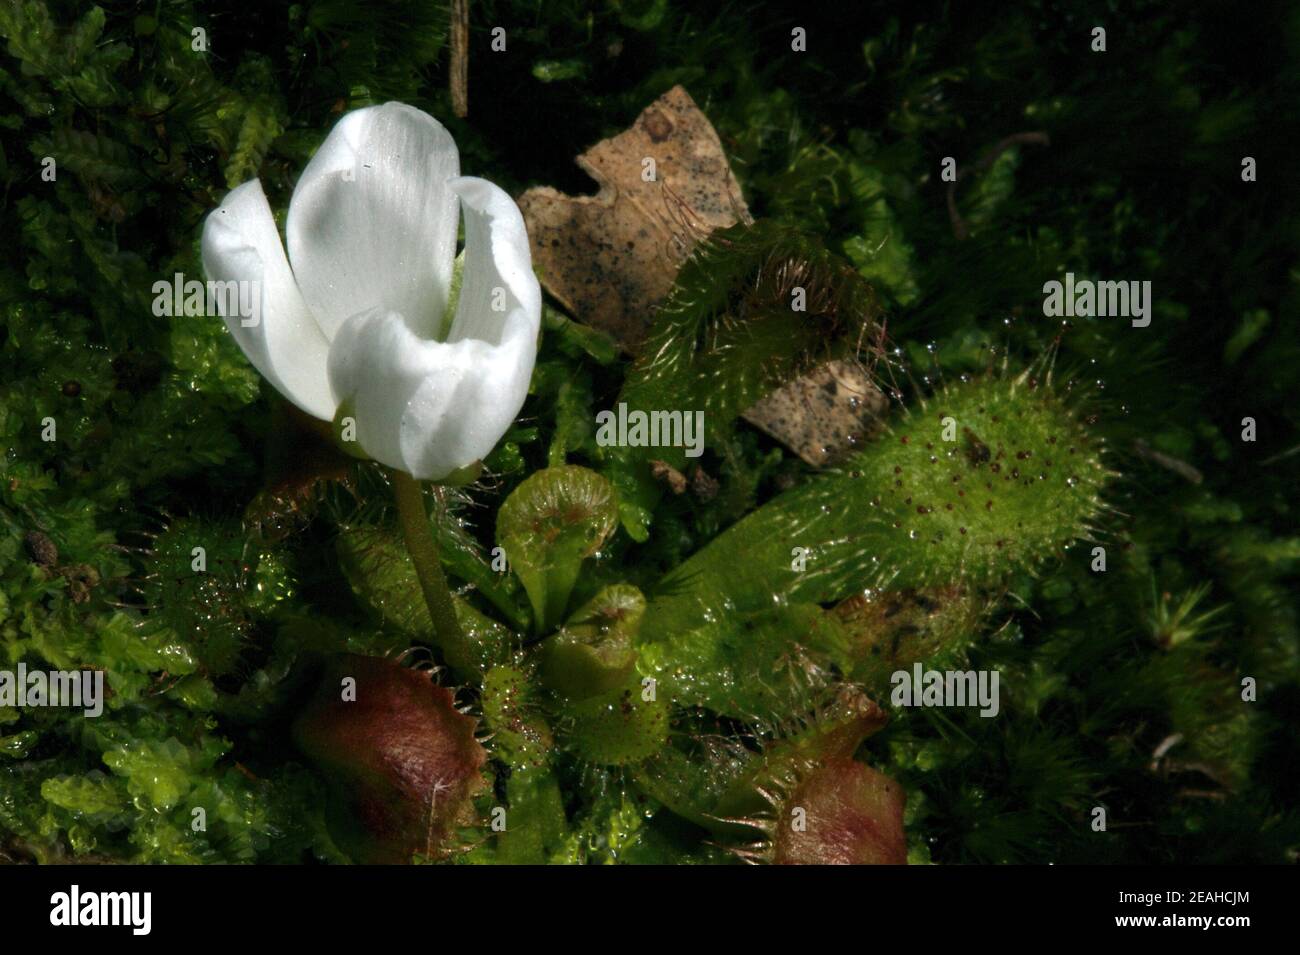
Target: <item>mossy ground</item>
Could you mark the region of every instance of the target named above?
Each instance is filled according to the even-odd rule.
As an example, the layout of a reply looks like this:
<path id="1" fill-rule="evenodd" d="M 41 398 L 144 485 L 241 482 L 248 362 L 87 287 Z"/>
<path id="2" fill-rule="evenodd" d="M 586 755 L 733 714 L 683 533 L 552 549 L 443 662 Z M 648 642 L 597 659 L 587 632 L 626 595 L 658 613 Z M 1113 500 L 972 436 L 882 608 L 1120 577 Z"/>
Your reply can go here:
<path id="1" fill-rule="evenodd" d="M 531 398 L 487 465 L 490 481 L 439 497 L 440 543 L 487 681 L 457 698 L 498 731 L 474 812 L 509 806 L 512 833 L 468 832 L 469 861 L 722 862 L 707 812 L 762 751 L 775 752 L 846 677 L 879 682 L 872 646 L 904 659 L 912 638 L 936 659 L 1000 672 L 1006 698 L 996 720 L 965 710 L 898 710 L 857 756 L 904 787 L 909 858 L 939 862 L 1253 862 L 1294 860 L 1300 838 L 1296 793 L 1300 704 L 1295 368 L 1300 367 L 1294 155 L 1300 87 L 1300 14 L 1289 4 L 1057 2 L 989 4 L 762 5 L 486 0 L 472 5 L 469 117 L 455 119 L 446 86 L 445 8 L 412 0 L 86 5 L 58 0 L 0 5 L 0 223 L 8 253 L 0 259 L 0 667 L 102 668 L 112 695 L 98 720 L 51 709 L 0 708 L 0 861 L 346 862 L 326 820 L 327 783 L 290 741 L 322 654 L 398 655 L 429 644 L 380 476 L 363 465 L 333 462 L 291 421 L 215 319 L 154 315 L 152 286 L 178 272 L 199 279 L 199 224 L 230 187 L 258 175 L 281 213 L 302 167 L 342 110 L 398 98 L 435 114 L 457 138 L 464 168 L 515 191 L 540 183 L 578 194 L 591 188 L 571 157 L 624 127 L 672 84 L 683 83 L 716 127 L 754 215 L 784 234 L 810 234 L 869 282 L 888 336 L 876 372 L 897 406 L 886 443 L 861 449 L 864 465 L 824 476 L 741 422 L 714 431 L 701 465 L 719 484 L 711 496 L 650 494 L 594 436 L 595 412 L 616 404 L 632 364 L 549 304 Z M 839 565 L 810 556 L 811 589 L 687 639 L 643 653 L 628 684 L 584 697 L 549 687 L 530 653 L 560 628 L 599 673 L 607 633 L 577 611 L 614 584 L 646 595 L 644 639 L 682 586 L 680 567 L 825 487 L 839 520 L 904 535 L 868 552 L 850 540 Z M 588 560 L 538 553 L 519 576 L 491 568 L 499 507 L 531 474 L 565 464 L 605 474 L 621 497 L 617 528 L 602 496 L 600 531 L 573 544 Z M 1042 317 L 1043 284 L 1064 274 L 1153 283 L 1152 323 Z M 790 570 L 792 540 L 775 534 L 711 567 L 721 590 Z M 740 361 L 724 414 L 770 370 L 800 367 L 802 352 Z M 882 588 L 879 607 L 906 607 L 907 633 L 844 605 L 852 584 Z M 990 399 L 958 415 L 955 445 L 941 440 L 947 399 L 984 388 Z M 988 476 L 995 488 L 959 512 L 951 469 Z M 168 578 L 202 545 L 216 574 L 193 587 Z M 645 676 L 706 665 L 710 680 L 662 681 L 657 702 L 642 701 Z M 1044 371 L 1040 397 L 1006 395 L 1029 368 Z M 878 528 L 864 517 L 875 496 L 896 515 Z M 1086 470 L 1047 450 L 1076 439 Z M 948 155 L 964 173 L 951 192 L 939 173 Z M 1093 27 L 1107 28 L 1107 52 L 1091 51 Z M 507 29 L 506 52 L 489 49 L 494 26 Z M 1090 826 L 1095 806 L 1107 808 L 1108 832 Z M 793 28 L 807 30 L 807 51 L 791 51 Z M 870 555 L 891 566 L 860 574 Z"/>

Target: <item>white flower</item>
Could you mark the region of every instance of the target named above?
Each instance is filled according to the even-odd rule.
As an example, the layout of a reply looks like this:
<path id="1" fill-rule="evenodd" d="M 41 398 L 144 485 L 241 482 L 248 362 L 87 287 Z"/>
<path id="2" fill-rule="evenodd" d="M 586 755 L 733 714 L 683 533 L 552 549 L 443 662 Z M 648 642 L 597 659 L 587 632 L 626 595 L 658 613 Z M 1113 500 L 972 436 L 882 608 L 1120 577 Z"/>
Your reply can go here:
<path id="1" fill-rule="evenodd" d="M 356 441 L 371 458 L 424 480 L 436 480 L 486 457 L 523 406 L 535 359 L 542 301 L 522 216 L 510 196 L 487 180 L 459 176 L 459 153 L 448 131 L 427 113 L 397 102 L 350 112 L 339 121 L 305 169 L 292 195 L 286 223 L 288 258 L 259 180 L 237 186 L 205 221 L 201 254 L 209 282 L 260 282 L 260 319 L 248 328 L 238 315 L 225 315 L 226 324 L 251 363 L 289 400 L 314 417 L 333 421 L 340 410 L 355 419 Z M 458 203 L 464 208 L 466 244 L 461 292 L 454 317 L 446 316 L 457 239 Z"/>

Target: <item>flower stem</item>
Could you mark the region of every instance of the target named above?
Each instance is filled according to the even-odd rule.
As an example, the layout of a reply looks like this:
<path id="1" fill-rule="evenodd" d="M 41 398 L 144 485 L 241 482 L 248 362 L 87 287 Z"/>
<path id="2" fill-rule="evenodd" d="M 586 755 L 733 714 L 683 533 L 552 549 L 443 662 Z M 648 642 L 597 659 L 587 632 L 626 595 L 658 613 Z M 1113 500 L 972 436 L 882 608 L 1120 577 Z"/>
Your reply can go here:
<path id="1" fill-rule="evenodd" d="M 445 575 L 441 566 L 437 546 L 424 505 L 423 495 L 420 483 L 407 473 L 393 469 L 392 476 L 400 523 L 407 548 L 413 563 L 434 628 L 435 639 L 447 664 L 458 670 L 472 670 L 474 658 L 472 649 L 459 624 Z"/>

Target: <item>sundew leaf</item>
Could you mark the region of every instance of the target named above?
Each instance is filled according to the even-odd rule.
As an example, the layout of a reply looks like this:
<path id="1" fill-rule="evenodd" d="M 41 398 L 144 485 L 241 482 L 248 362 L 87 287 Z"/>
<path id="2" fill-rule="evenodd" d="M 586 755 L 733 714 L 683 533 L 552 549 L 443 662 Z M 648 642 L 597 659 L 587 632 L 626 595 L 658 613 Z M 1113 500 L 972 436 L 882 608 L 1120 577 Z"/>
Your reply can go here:
<path id="1" fill-rule="evenodd" d="M 522 582 L 532 604 L 537 632 L 547 633 L 560 621 L 584 560 L 596 553 L 615 527 L 619 516 L 614 491 L 608 481 L 591 470 L 573 465 L 563 465 L 538 471 L 521 483 L 500 507 L 497 525 L 497 539 L 511 567 Z"/>
<path id="2" fill-rule="evenodd" d="M 428 612 L 420 593 L 414 567 L 396 536 L 381 529 L 359 527 L 342 530 L 336 541 L 340 564 L 354 594 L 363 605 L 387 625 L 406 632 L 421 633 L 428 629 Z"/>
<path id="3" fill-rule="evenodd" d="M 621 766 L 634 764 L 651 756 L 666 744 L 669 724 L 669 706 L 665 700 L 634 677 L 621 687 L 576 701 L 565 701 L 560 710 L 568 725 L 567 740 L 579 757 L 597 765 Z"/>
<path id="4" fill-rule="evenodd" d="M 577 698 L 612 689 L 621 684 L 632 671 L 637 655 L 634 642 L 646 604 L 642 591 L 630 585 L 619 584 L 604 588 L 570 617 L 560 631 L 545 642 L 540 675 L 547 686 L 570 697 Z"/>
<path id="5" fill-rule="evenodd" d="M 341 531 L 336 543 L 340 564 L 355 595 L 361 603 L 387 625 L 414 637 L 428 633 L 430 628 L 429 615 L 410 556 L 396 535 L 382 529 L 355 527 Z M 455 598 L 454 603 L 461 626 L 474 646 L 483 667 L 507 656 L 513 637 L 508 629 L 480 612 L 464 599 Z"/>
<path id="6" fill-rule="evenodd" d="M 293 592 L 288 580 L 273 584 L 274 573 L 266 582 L 271 585 L 265 596 L 269 604 L 258 607 L 257 572 L 260 564 L 258 549 L 236 521 L 187 518 L 174 521 L 154 539 L 146 560 L 146 572 L 139 587 L 156 620 L 175 632 L 206 671 L 219 675 L 234 670 L 249 639 L 257 611 L 271 608 L 279 591 Z"/>
<path id="7" fill-rule="evenodd" d="M 476 738 L 477 720 L 458 711 L 452 690 L 434 683 L 427 672 L 403 668 L 386 659 L 348 654 L 329 660 L 313 698 L 299 711 L 292 728 L 293 740 L 328 781 L 338 816 L 331 828 L 335 837 L 358 862 L 392 864 L 409 862 L 416 852 L 433 859 L 458 850 L 457 829 L 474 821 L 472 798 L 486 787 L 483 769 L 488 756 Z"/>
<path id="8" fill-rule="evenodd" d="M 856 594 L 835 606 L 834 615 L 847 632 L 851 663 L 850 676 L 871 693 L 887 694 L 892 674 L 924 660 L 930 669 L 942 669 L 963 651 L 978 631 L 979 624 L 991 602 L 990 598 L 957 585 L 915 589 L 870 591 Z"/>
<path id="9" fill-rule="evenodd" d="M 506 785 L 508 801 L 508 825 L 497 838 L 497 853 L 494 861 L 500 864 L 543 864 L 549 861 L 552 854 L 560 850 L 569 836 L 561 790 L 555 776 L 544 768 L 512 773 Z"/>
<path id="10" fill-rule="evenodd" d="M 717 713 L 747 720 L 770 720 L 793 716 L 807 709 L 830 678 L 832 664 L 847 671 L 849 654 L 847 634 L 837 620 L 815 605 L 797 604 L 744 613 L 718 613 L 697 627 L 672 632 L 660 639 L 639 644 L 639 669 L 657 680 L 661 692 L 680 704 L 706 707 Z"/>
<path id="11" fill-rule="evenodd" d="M 677 815 L 705 828 L 718 828 L 721 820 L 713 813 L 719 801 L 737 781 L 752 773 L 752 765 L 759 757 L 735 740 L 721 735 L 698 734 L 674 741 L 636 767 L 633 776 L 638 787 Z"/>
<path id="12" fill-rule="evenodd" d="M 899 783 L 853 758 L 861 741 L 880 729 L 887 720 L 882 710 L 862 693 L 846 687 L 801 732 L 767 744 L 761 759 L 750 760 L 749 772 L 737 778 L 716 804 L 715 811 L 732 823 L 756 828 L 765 837 L 757 845 L 740 851 L 748 857 L 777 864 L 904 864 L 908 858 L 903 824 L 905 796 Z M 803 825 L 789 825 L 792 816 L 807 823 Z"/>
<path id="13" fill-rule="evenodd" d="M 652 642 L 698 626 L 709 614 L 747 612 L 771 606 L 773 599 L 821 603 L 841 600 L 864 588 L 992 584 L 1016 571 L 1031 568 L 1085 534 L 1101 507 L 1098 496 L 1109 475 L 1101 462 L 1099 443 L 1058 395 L 1025 375 L 1012 379 L 990 378 L 950 387 L 896 421 L 889 434 L 848 461 L 844 467 L 784 493 L 721 534 L 666 577 L 648 611 L 643 638 Z"/>
<path id="14" fill-rule="evenodd" d="M 553 736 L 550 728 L 537 710 L 531 674 L 518 666 L 501 665 L 492 667 L 485 675 L 480 699 L 484 720 L 492 734 L 490 748 L 492 755 L 515 771 L 538 769 L 545 766 L 553 744 Z"/>
<path id="15" fill-rule="evenodd" d="M 654 447 L 616 447 L 609 449 L 607 471 L 624 501 L 624 524 L 635 538 L 640 540 L 663 487 L 651 477 L 649 461 L 656 458 L 679 470 L 687 464 L 687 443 L 695 444 L 693 456 L 705 447 L 719 447 L 733 436 L 736 420 L 756 403 L 803 374 L 829 361 L 852 360 L 875 340 L 881 312 L 873 289 L 842 259 L 825 249 L 819 240 L 777 222 L 760 220 L 752 225 L 738 225 L 715 232 L 685 261 L 618 398 L 630 413 L 680 415 L 681 435 Z M 701 420 L 704 434 L 687 436 L 687 423 L 696 428 Z"/>
<path id="16" fill-rule="evenodd" d="M 874 333 L 880 312 L 873 290 L 842 260 L 825 249 L 816 239 L 769 220 L 718 231 L 701 244 L 682 267 L 672 292 L 657 314 L 655 324 L 619 398 L 632 410 L 664 410 L 703 411 L 706 434 L 718 438 L 728 433 L 739 414 L 778 387 L 822 361 L 855 355 Z M 652 455 L 679 466 L 684 457 L 683 449 L 655 448 Z"/>

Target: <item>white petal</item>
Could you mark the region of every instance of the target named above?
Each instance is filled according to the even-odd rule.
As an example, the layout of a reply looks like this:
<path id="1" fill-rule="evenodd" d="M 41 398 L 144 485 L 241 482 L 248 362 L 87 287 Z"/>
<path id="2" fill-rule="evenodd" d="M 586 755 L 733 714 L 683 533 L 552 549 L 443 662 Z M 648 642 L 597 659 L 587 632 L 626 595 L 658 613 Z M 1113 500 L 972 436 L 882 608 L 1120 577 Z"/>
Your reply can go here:
<path id="1" fill-rule="evenodd" d="M 225 295 L 216 295 L 217 304 L 234 338 L 254 366 L 278 391 L 308 414 L 330 421 L 337 407 L 327 377 L 328 342 L 301 295 L 290 270 L 271 210 L 258 180 L 252 180 L 233 189 L 205 221 L 201 244 L 203 267 L 209 282 L 260 282 L 260 309 L 254 327 L 244 327 L 245 317 L 225 314 Z"/>
<path id="2" fill-rule="evenodd" d="M 371 458 L 425 480 L 436 480 L 486 457 L 510 425 L 523 404 L 535 356 L 535 341 L 515 334 L 498 346 L 471 339 L 444 344 L 416 337 L 396 312 L 374 312 L 356 316 L 343 325 L 331 346 L 329 365 L 330 380 L 345 406 L 345 414 L 355 418 L 357 442 Z"/>
<path id="3" fill-rule="evenodd" d="M 457 235 L 457 201 L 446 182 L 460 171 L 458 153 L 451 135 L 430 115 L 398 102 L 352 111 L 337 123 L 301 176 L 291 201 L 287 221 L 287 242 L 294 273 L 305 298 L 329 339 L 349 317 L 375 309 L 397 312 L 420 337 L 437 339 L 446 307 Z"/>
<path id="4" fill-rule="evenodd" d="M 486 457 L 509 427 L 524 404 L 535 360 L 541 309 L 541 291 L 533 273 L 526 230 L 518 208 L 506 193 L 485 180 L 461 177 L 450 184 L 463 201 L 467 242 L 461 294 L 448 342 L 425 341 L 412 333 L 399 314 L 375 311 L 353 317 L 341 327 L 332 344 L 329 363 L 332 386 L 356 418 L 358 443 L 372 458 L 425 480 L 436 480 Z"/>
<path id="5" fill-rule="evenodd" d="M 456 314 L 448 336 L 449 341 L 472 338 L 497 344 L 513 334 L 535 342 L 540 324 L 541 294 L 538 282 L 532 270 L 529 240 L 520 210 L 508 194 L 490 182 L 479 178 L 461 177 L 450 182 L 452 190 L 461 198 L 465 215 L 466 249 L 461 291 Z"/>

